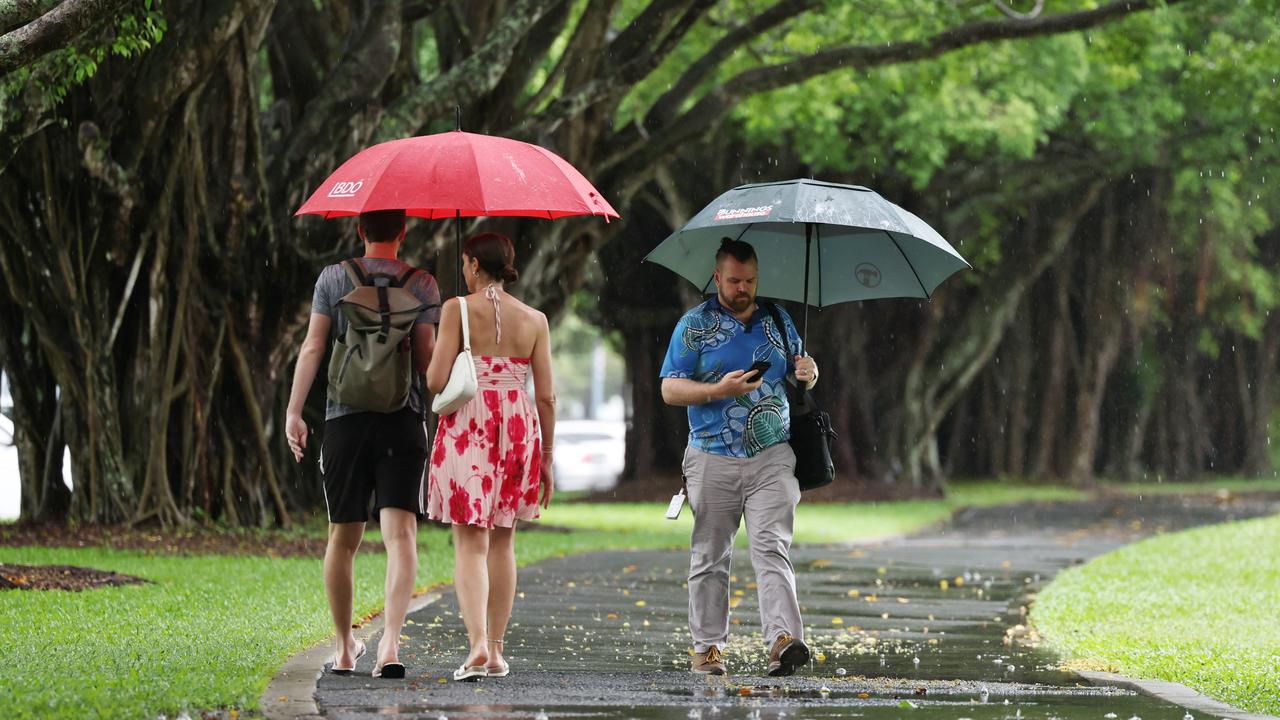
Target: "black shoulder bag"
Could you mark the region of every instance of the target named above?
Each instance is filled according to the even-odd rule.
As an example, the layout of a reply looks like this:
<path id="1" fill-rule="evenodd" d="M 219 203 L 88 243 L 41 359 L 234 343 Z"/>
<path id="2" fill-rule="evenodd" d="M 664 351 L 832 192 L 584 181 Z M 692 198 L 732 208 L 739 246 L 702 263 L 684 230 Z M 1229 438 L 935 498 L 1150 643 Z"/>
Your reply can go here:
<path id="1" fill-rule="evenodd" d="M 836 475 L 829 444 L 838 438 L 832 428 L 829 415 L 818 407 L 810 391 L 797 381 L 795 386 L 787 379 L 785 386 L 790 408 L 790 444 L 796 457 L 795 475 L 802 491 L 820 488 L 831 483 Z M 792 365 L 794 354 L 791 350 L 787 328 L 776 305 L 770 302 L 762 302 L 770 314 L 783 339 L 788 368 Z"/>

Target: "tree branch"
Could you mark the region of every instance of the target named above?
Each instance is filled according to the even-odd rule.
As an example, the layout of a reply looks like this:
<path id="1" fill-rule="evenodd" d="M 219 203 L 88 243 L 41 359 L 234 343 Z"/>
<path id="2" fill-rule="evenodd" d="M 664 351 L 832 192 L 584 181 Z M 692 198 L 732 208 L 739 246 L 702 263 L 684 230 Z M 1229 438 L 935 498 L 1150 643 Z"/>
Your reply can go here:
<path id="1" fill-rule="evenodd" d="M 0 0 L 0 32 L 8 32 L 26 24 L 50 11 L 59 4 L 59 0 Z"/>
<path id="2" fill-rule="evenodd" d="M 727 33 L 701 57 L 685 70 L 675 84 L 654 103 L 646 118 L 646 124 L 659 124 L 668 120 L 678 111 L 680 104 L 696 90 L 699 85 L 739 48 L 751 40 L 811 8 L 817 4 L 817 0 L 781 0 L 777 4 Z"/>
<path id="3" fill-rule="evenodd" d="M 661 31 L 676 14 L 683 11 L 692 4 L 691 0 L 656 0 L 646 6 L 645 10 L 626 27 L 606 48 L 606 56 L 611 59 L 620 57 L 624 63 L 638 54 L 653 38 L 658 36 Z"/>
<path id="4" fill-rule="evenodd" d="M 411 135 L 431 119 L 440 115 L 453 105 L 468 105 L 491 91 L 502 78 L 518 43 L 557 0 L 519 0 L 498 25 L 487 35 L 478 51 L 436 78 L 403 97 L 387 111 L 376 134 L 377 142 Z"/>
<path id="5" fill-rule="evenodd" d="M 309 185 L 313 174 L 330 161 L 329 153 L 337 151 L 333 141 L 359 127 L 359 122 L 370 110 L 369 104 L 378 94 L 392 72 L 401 49 L 399 43 L 402 35 L 401 12 L 399 3 L 388 1 L 374 4 L 376 8 L 357 35 L 357 39 L 342 55 L 322 84 L 322 90 L 307 106 L 280 159 L 283 172 L 274 173 L 275 177 L 298 178 Z M 334 117 L 346 117 L 346 123 L 334 123 Z M 316 153 L 317 148 L 324 148 L 327 153 Z"/>
<path id="6" fill-rule="evenodd" d="M 404 20 L 407 22 L 414 22 L 429 16 L 435 12 L 442 5 L 442 0 L 408 0 L 404 5 Z"/>
<path id="7" fill-rule="evenodd" d="M 115 15 L 129 0 L 66 0 L 48 12 L 0 37 L 0 77 L 32 63 L 47 53 L 64 47 L 98 23 Z M 28 3 L 18 2 L 14 6 L 26 6 L 25 10 L 34 10 L 47 3 L 35 2 Z M 15 9 L 10 17 L 17 17 L 23 9 Z"/>
<path id="8" fill-rule="evenodd" d="M 538 135 L 551 133 L 564 121 L 574 117 L 588 108 L 603 101 L 621 98 L 635 84 L 655 70 L 676 47 L 713 4 L 713 0 L 699 0 L 682 15 L 652 50 L 644 49 L 635 57 L 615 66 L 611 72 L 606 72 L 579 86 L 571 92 L 567 92 L 536 116 L 527 119 L 513 132 L 532 134 L 532 128 L 538 128 Z"/>
<path id="9" fill-rule="evenodd" d="M 935 58 L 952 51 L 993 41 L 1039 37 L 1076 31 L 1113 22 L 1136 12 L 1177 4 L 1184 0 L 1117 0 L 1100 8 L 1039 18 L 1030 21 L 1008 20 L 975 22 L 949 29 L 923 41 L 903 41 L 877 45 L 854 45 L 819 52 L 797 60 L 745 70 L 703 96 L 690 110 L 662 125 L 666 131 L 629 146 L 605 161 L 601 167 L 622 178 L 634 178 L 628 185 L 633 188 L 648 177 L 640 169 L 653 167 L 662 157 L 675 151 L 683 144 L 699 137 L 745 97 L 791 85 L 837 70 L 863 69 Z"/>

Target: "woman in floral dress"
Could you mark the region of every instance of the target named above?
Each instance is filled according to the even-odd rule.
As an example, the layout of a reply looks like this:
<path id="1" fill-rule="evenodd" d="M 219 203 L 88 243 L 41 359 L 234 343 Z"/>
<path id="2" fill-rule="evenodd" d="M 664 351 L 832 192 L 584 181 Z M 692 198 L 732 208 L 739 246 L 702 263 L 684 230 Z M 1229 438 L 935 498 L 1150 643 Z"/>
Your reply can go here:
<path id="1" fill-rule="evenodd" d="M 506 676 L 510 671 L 503 652 L 503 640 L 515 596 L 516 568 L 513 537 L 517 520 L 537 519 L 540 507 L 548 507 L 552 493 L 552 441 L 555 419 L 548 322 L 544 314 L 508 295 L 505 288 L 517 280 L 512 243 L 504 236 L 488 232 L 468 239 L 463 251 L 470 339 L 478 378 L 478 394 L 457 412 L 440 417 L 429 466 L 427 517 L 453 525 L 455 555 L 455 587 L 470 642 L 470 652 L 453 676 L 458 680 Z M 426 376 L 432 393 L 442 391 L 461 346 L 460 304 L 453 298 L 443 304 L 439 339 Z M 535 390 L 532 401 L 525 390 L 527 374 L 532 372 Z"/>

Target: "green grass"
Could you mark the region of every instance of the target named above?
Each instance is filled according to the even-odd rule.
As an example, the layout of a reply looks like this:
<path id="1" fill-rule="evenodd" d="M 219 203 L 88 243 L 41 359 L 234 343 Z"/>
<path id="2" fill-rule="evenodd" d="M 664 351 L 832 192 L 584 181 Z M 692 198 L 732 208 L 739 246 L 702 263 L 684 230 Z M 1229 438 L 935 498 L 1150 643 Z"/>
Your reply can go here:
<path id="1" fill-rule="evenodd" d="M 331 629 L 322 589 L 320 559 L 219 556 L 173 557 L 124 550 L 0 547 L 0 562 L 27 564 L 74 564 L 141 576 L 154 584 L 69 593 L 12 591 L 0 594 L 0 717 L 134 717 L 225 707 L 253 710 L 270 678 L 290 654 L 330 637 Z M 663 519 L 663 504 L 593 505 L 564 503 L 544 513 L 547 524 L 575 527 L 572 532 L 523 532 L 517 542 L 521 564 L 595 549 L 687 547 L 692 515 L 686 510 L 678 522 Z M 945 518 L 956 500 L 854 505 L 802 503 L 797 521 L 798 539 L 805 542 L 846 541 L 911 531 Z M 452 554 L 446 531 L 424 527 L 420 532 L 419 587 L 445 584 L 452 579 Z M 368 552 L 357 558 L 357 616 L 380 610 L 385 556 Z M 967 498 L 988 504 L 1009 499 L 1008 490 L 987 488 L 973 490 Z M 311 535 L 321 531 L 319 524 L 292 531 Z"/>
<path id="2" fill-rule="evenodd" d="M 271 677 L 289 655 L 332 636 L 322 585 L 320 560 L 247 556 L 154 556 L 136 552 L 28 547 L 0 549 L 0 562 L 27 564 L 74 564 L 145 577 L 154 583 L 73 593 L 16 591 L 0 592 L 0 717 L 151 717 L 180 710 L 231 707 L 253 710 Z M 642 531 L 623 536 L 601 532 L 525 532 L 517 542 L 522 564 L 575 552 L 634 546 L 662 547 L 680 539 Z M 425 587 L 452 581 L 452 553 L 445 530 L 422 529 L 418 584 Z M 357 557 L 356 610 L 361 617 L 380 608 L 385 555 L 369 553 Z"/>
<path id="3" fill-rule="evenodd" d="M 1236 493 L 1247 492 L 1273 492 L 1280 491 L 1280 478 L 1261 479 L 1232 477 L 1227 476 L 1210 480 L 1173 482 L 1149 481 L 1134 483 L 1104 483 L 1103 487 L 1108 490 L 1117 491 L 1138 495 L 1143 494 L 1186 494 L 1213 493 L 1224 490 Z"/>
<path id="4" fill-rule="evenodd" d="M 1070 658 L 1075 667 L 1116 670 L 1131 676 L 1176 681 L 1245 710 L 1280 715 L 1280 601 L 1280 515 L 1263 519 L 1218 525 L 1153 538 L 1128 546 L 1062 573 L 1039 595 L 1031 616 L 1052 647 Z"/>
<path id="5" fill-rule="evenodd" d="M 802 501 L 798 508 L 795 524 L 795 541 L 799 543 L 828 543 L 861 540 L 910 533 L 946 519 L 955 510 L 962 507 L 990 506 L 1030 500 L 1073 500 L 1088 497 L 1084 492 L 1063 487 L 1014 485 L 1000 482 L 968 482 L 953 484 L 947 498 L 935 500 L 913 500 L 877 503 L 809 503 Z M 686 507 L 678 521 L 664 519 L 666 503 L 611 503 L 607 504 L 561 503 L 544 512 L 543 520 L 550 524 L 578 529 L 607 531 L 621 535 L 640 532 L 670 537 L 672 544 L 687 543 L 693 518 Z"/>
<path id="6" fill-rule="evenodd" d="M 320 559 L 289 559 L 243 556 L 177 557 L 98 549 L 0 548 L 0 563 L 85 565 L 144 577 L 154 584 L 71 593 L 13 591 L 0 593 L 0 717 L 152 717 L 185 709 L 236 708 L 253 711 L 270 678 L 289 655 L 326 639 L 332 633 L 322 589 Z M 1002 482 L 953 483 L 948 499 L 856 504 L 801 503 L 796 522 L 797 542 L 838 542 L 909 533 L 945 519 L 956 508 L 1032 500 L 1068 500 L 1086 497 L 1077 490 Z M 686 547 L 692 520 L 687 508 L 678 522 L 664 520 L 662 503 L 596 505 L 560 502 L 543 516 L 547 524 L 573 528 L 573 532 L 522 532 L 517 544 L 522 564 L 566 554 L 608 549 Z M 447 530 L 422 528 L 418 585 L 423 588 L 452 581 L 452 555 Z M 357 614 L 363 616 L 380 609 L 385 556 L 368 552 L 357 559 Z M 291 532 L 322 536 L 323 522 L 313 522 Z"/>

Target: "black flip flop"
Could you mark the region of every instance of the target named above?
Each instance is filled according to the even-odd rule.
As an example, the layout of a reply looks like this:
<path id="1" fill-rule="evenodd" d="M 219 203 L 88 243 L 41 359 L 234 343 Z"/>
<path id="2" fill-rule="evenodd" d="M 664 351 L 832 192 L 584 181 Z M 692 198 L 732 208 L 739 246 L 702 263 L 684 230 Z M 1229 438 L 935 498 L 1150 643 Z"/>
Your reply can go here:
<path id="1" fill-rule="evenodd" d="M 397 679 L 404 679 L 406 672 L 405 666 L 401 663 L 395 662 L 390 662 L 379 667 L 375 667 L 372 673 L 372 677 L 376 678 Z"/>

